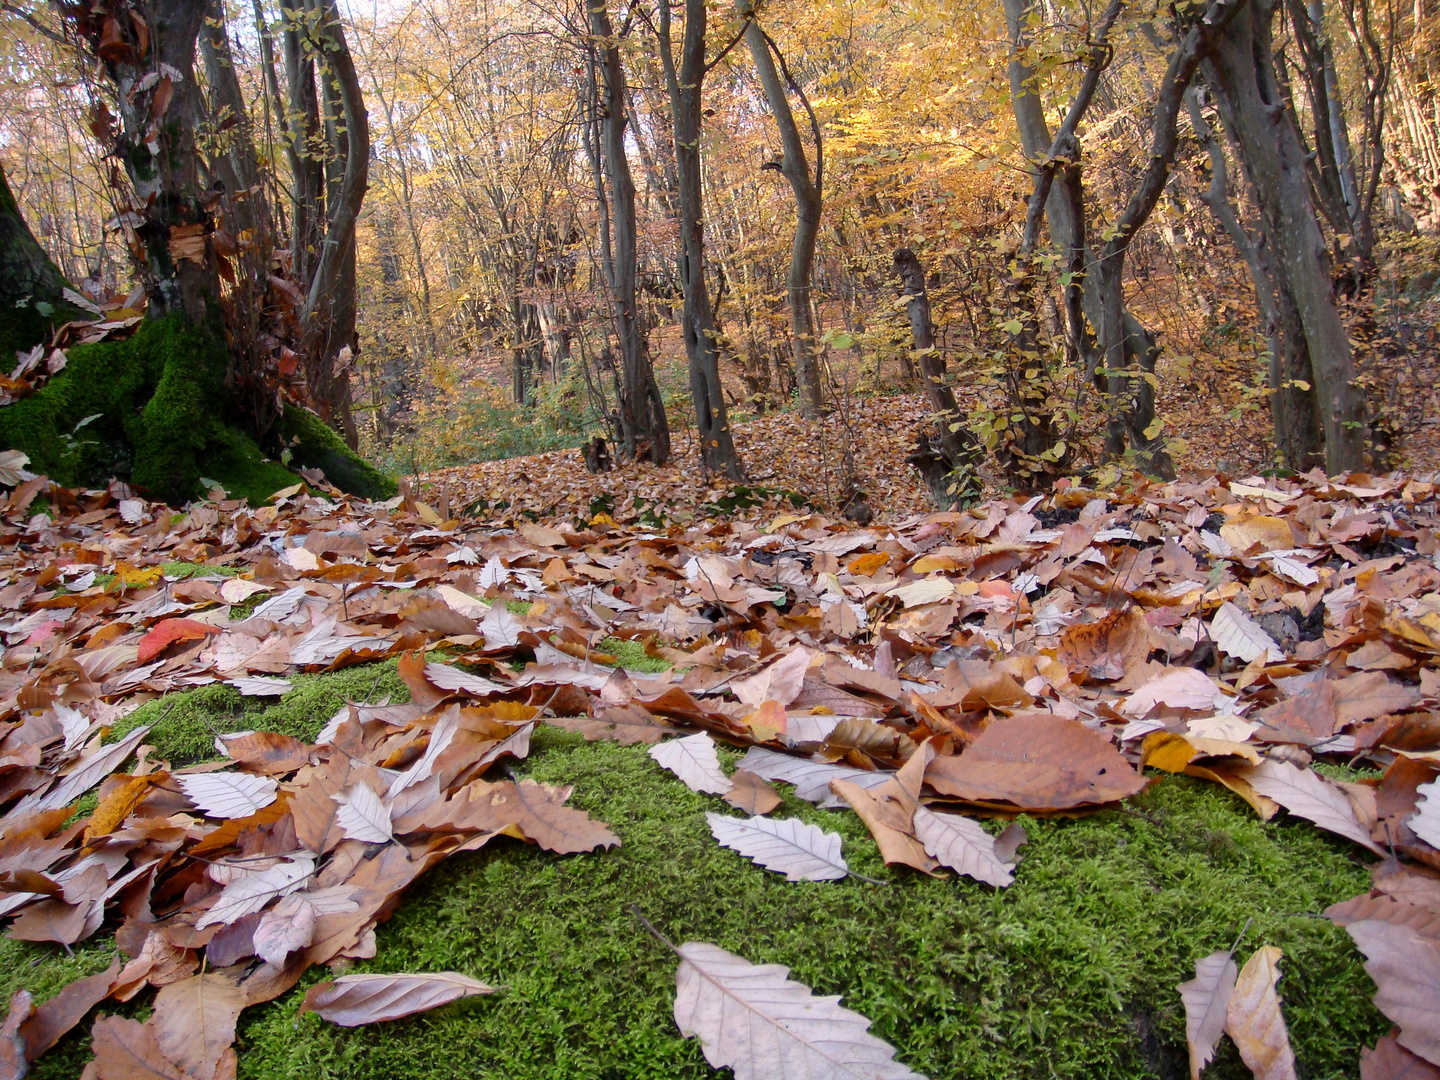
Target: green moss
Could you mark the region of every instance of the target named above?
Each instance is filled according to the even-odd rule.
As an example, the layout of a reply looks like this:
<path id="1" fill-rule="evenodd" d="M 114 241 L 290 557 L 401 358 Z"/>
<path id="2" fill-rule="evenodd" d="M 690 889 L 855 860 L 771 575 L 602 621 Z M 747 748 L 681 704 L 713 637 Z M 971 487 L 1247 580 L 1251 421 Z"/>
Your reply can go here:
<path id="1" fill-rule="evenodd" d="M 673 665 L 668 661 L 648 655 L 645 650 L 645 642 L 638 640 L 612 638 L 605 638 L 599 646 L 599 651 L 616 656 L 618 661 L 617 666 L 630 670 L 648 673 L 657 673 L 669 670 Z"/>
<path id="2" fill-rule="evenodd" d="M 227 684 L 213 684 L 147 702 L 117 724 L 108 739 L 113 742 L 138 725 L 154 725 L 146 741 L 156 746 L 158 756 L 176 767 L 215 757 L 213 746 L 215 735 L 244 730 L 274 731 L 310 740 L 347 701 L 374 702 L 388 698 L 391 703 L 409 701 L 409 692 L 396 673 L 396 660 L 314 675 L 301 674 L 288 677 L 294 688 L 281 697 L 245 697 Z"/>
<path id="3" fill-rule="evenodd" d="M 287 403 L 280 424 L 280 436 L 292 449 L 292 461 L 296 466 L 321 469 L 329 481 L 345 491 L 371 500 L 383 500 L 394 496 L 398 489 L 395 480 L 360 458 L 318 415 Z"/>
<path id="4" fill-rule="evenodd" d="M 298 482 L 300 478 L 279 463 L 267 457 L 252 437 L 232 428 L 226 428 L 219 434 L 213 454 L 206 464 L 206 476 L 220 484 L 230 497 L 247 499 L 252 506 L 264 505 L 275 492 L 291 486 Z"/>
<path id="5" fill-rule="evenodd" d="M 1266 824 L 1218 785 L 1169 776 L 1133 803 L 1144 816 L 1107 811 L 1072 821 L 1024 821 L 1030 836 L 1014 885 L 1000 892 L 964 879 L 937 880 L 884 866 L 862 823 L 851 813 L 822 811 L 789 797 L 780 811 L 840 832 L 853 868 L 890 882 L 788 883 L 713 842 L 704 811 L 733 812 L 716 798 L 695 794 L 649 760 L 644 748 L 592 743 L 546 726 L 519 770 L 539 780 L 575 785 L 572 803 L 610 824 L 624 845 L 604 853 L 559 857 L 502 837 L 478 853 L 450 859 L 422 878 L 379 932 L 379 954 L 358 970 L 457 970 L 504 988 L 502 993 L 400 1021 L 349 1031 L 296 1013 L 303 991 L 327 973 L 313 970 L 293 993 L 243 1015 L 238 1044 L 241 1077 L 351 1080 L 469 1076 L 527 1080 L 699 1080 L 713 1076 L 694 1041 L 680 1038 L 671 1016 L 676 960 L 628 912 L 632 902 L 671 939 L 712 941 L 753 961 L 787 964 L 796 979 L 864 1013 L 907 1063 L 930 1078 L 1113 1080 L 1185 1075 L 1184 1018 L 1175 985 L 1192 976 L 1194 959 L 1230 945 L 1249 919 L 1241 959 L 1263 942 L 1283 948 L 1281 992 L 1302 1075 L 1315 1080 L 1353 1076 L 1360 1047 L 1389 1028 L 1369 1002 L 1373 989 L 1345 933 L 1315 915 L 1331 902 L 1363 891 L 1369 876 L 1354 847 L 1293 818 Z M 346 697 L 404 696 L 389 665 L 354 669 L 305 679 L 278 704 L 260 705 L 208 688 L 150 703 L 136 720 L 157 722 L 153 738 L 171 757 L 208 756 L 209 724 L 313 733 Z M 110 946 L 92 941 L 69 960 L 57 949 L 0 939 L 0 995 L 27 984 L 43 998 L 74 976 L 104 967 Z M 35 1076 L 74 1078 L 83 1063 L 89 1036 L 82 1029 L 36 1065 Z M 1249 1076 L 1227 1042 L 1206 1075 L 1228 1080 Z"/>
<path id="6" fill-rule="evenodd" d="M 239 575 L 241 571 L 233 567 L 221 565 L 202 564 L 180 561 L 171 561 L 160 564 L 162 572 L 167 578 L 186 580 L 197 578 L 230 578 Z"/>
<path id="7" fill-rule="evenodd" d="M 524 616 L 527 615 L 533 606 L 533 602 L 509 599 L 502 601 L 506 609 L 513 614 Z"/>
<path id="8" fill-rule="evenodd" d="M 180 502 L 195 492 L 202 461 L 222 430 L 215 416 L 215 403 L 222 399 L 226 352 L 221 336 L 173 318 L 146 321 L 131 338 L 75 347 L 69 351 L 67 367 L 36 394 L 0 410 L 0 445 L 21 449 L 31 456 L 32 468 L 68 485 L 97 482 L 116 475 L 160 498 Z"/>

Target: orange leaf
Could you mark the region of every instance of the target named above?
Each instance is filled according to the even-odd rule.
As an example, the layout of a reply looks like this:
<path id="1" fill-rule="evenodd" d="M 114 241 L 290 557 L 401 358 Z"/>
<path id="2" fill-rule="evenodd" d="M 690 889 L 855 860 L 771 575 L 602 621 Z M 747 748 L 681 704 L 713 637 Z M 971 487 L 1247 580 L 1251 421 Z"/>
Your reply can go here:
<path id="1" fill-rule="evenodd" d="M 221 628 L 191 619 L 173 618 L 157 623 L 140 641 L 137 648 L 137 662 L 141 664 L 149 663 L 174 644 L 199 640 L 207 636 L 219 633 Z"/>

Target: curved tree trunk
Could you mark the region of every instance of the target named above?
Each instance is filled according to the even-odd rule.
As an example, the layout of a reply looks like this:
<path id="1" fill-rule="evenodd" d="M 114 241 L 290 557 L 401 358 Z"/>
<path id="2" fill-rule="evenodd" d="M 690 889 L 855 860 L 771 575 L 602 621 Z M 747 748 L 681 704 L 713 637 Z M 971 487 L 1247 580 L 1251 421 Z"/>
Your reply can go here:
<path id="1" fill-rule="evenodd" d="M 734 447 L 719 371 L 718 330 L 705 277 L 704 222 L 700 144 L 702 124 L 702 87 L 705 74 L 706 20 L 705 0 L 686 0 L 681 62 L 677 74 L 669 35 L 670 0 L 660 0 L 660 42 L 673 115 L 681 245 L 681 276 L 684 299 L 683 328 L 689 368 L 689 378 L 703 460 L 706 468 L 736 481 L 744 479 L 744 467 Z"/>
<path id="2" fill-rule="evenodd" d="M 1296 304 L 1309 355 L 1309 381 L 1316 388 L 1325 438 L 1325 469 L 1333 474 L 1363 467 L 1367 432 L 1365 400 L 1357 387 L 1349 339 L 1333 295 L 1330 262 L 1310 194 L 1304 151 L 1276 84 L 1269 36 L 1276 0 L 1252 0 L 1226 27 L 1205 67 L 1206 81 L 1215 93 L 1223 123 L 1239 148 L 1264 220 L 1267 237 L 1276 254 L 1275 268 L 1285 279 Z"/>
<path id="3" fill-rule="evenodd" d="M 811 302 L 814 255 L 822 210 L 823 154 L 815 127 L 817 165 L 812 178 L 802 139 L 772 52 L 770 40 L 754 17 L 754 0 L 740 0 L 739 13 L 747 22 L 745 37 L 780 136 L 784 154 L 779 169 L 792 186 L 797 208 L 797 221 L 787 282 L 787 295 L 791 317 L 792 343 L 802 416 L 812 419 L 820 417 L 822 410 L 822 387 L 816 331 Z"/>
<path id="4" fill-rule="evenodd" d="M 9 373 L 16 365 L 16 353 L 46 342 L 54 326 L 62 324 L 77 310 L 62 297 L 66 282 L 59 269 L 39 244 L 25 222 L 0 165 L 0 373 Z"/>

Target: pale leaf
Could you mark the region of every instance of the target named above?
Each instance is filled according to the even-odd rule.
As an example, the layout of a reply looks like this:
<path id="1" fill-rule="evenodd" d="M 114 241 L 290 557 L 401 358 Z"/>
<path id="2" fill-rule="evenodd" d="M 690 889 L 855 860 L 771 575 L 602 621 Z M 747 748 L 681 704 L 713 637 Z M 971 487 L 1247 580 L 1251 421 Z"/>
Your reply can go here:
<path id="1" fill-rule="evenodd" d="M 1406 823 L 1417 836 L 1433 847 L 1440 848 L 1440 779 L 1417 786 L 1416 793 L 1420 797 L 1413 814 Z"/>
<path id="2" fill-rule="evenodd" d="M 1005 887 L 1013 882 L 1013 864 L 1008 864 L 995 853 L 995 839 L 975 821 L 958 815 L 936 813 L 923 806 L 917 806 L 914 815 L 915 835 L 928 853 L 942 864 L 960 873 L 996 887 Z"/>
<path id="3" fill-rule="evenodd" d="M 677 973 L 676 1023 L 683 1035 L 699 1038 L 706 1059 L 714 1068 L 731 1068 L 737 1080 L 925 1080 L 918 1074 L 894 1059 L 895 1049 L 869 1032 L 867 1018 L 841 1006 L 839 996 L 816 997 L 806 986 L 788 979 L 789 969 L 781 965 L 755 965 L 714 945 L 688 941 L 677 950 L 683 960 Z"/>
<path id="4" fill-rule="evenodd" d="M 812 655 L 810 651 L 802 647 L 797 647 L 755 675 L 745 679 L 738 680 L 731 685 L 731 690 L 740 701 L 757 710 L 765 700 L 773 700 L 783 706 L 792 703 L 802 690 L 804 677 Z"/>
<path id="5" fill-rule="evenodd" d="M 1255 951 L 1242 969 L 1227 1006 L 1225 1029 L 1238 1048 L 1242 1059 L 1257 1080 L 1296 1080 L 1295 1061 L 1276 988 L 1280 975 L 1278 965 L 1282 952 L 1278 947 L 1266 946 Z"/>
<path id="6" fill-rule="evenodd" d="M 786 782 L 794 785 L 796 796 L 808 802 L 819 803 L 822 807 L 835 808 L 843 806 L 843 802 L 829 787 L 830 781 L 836 779 L 848 780 L 867 790 L 888 782 L 892 774 L 885 772 L 863 770 L 805 759 L 759 747 L 751 747 L 738 765 L 765 780 Z"/>
<path id="7" fill-rule="evenodd" d="M 841 851 L 841 836 L 795 819 L 776 819 L 760 816 L 741 819 L 707 811 L 706 817 L 713 835 L 720 844 L 736 851 L 767 869 L 785 874 L 789 881 L 817 881 L 843 879 L 849 872 Z"/>
<path id="8" fill-rule="evenodd" d="M 371 843 L 388 843 L 393 837 L 390 812 L 380 798 L 367 784 L 357 783 L 331 796 L 339 806 L 336 819 L 346 838 Z"/>
<path id="9" fill-rule="evenodd" d="M 322 1018 L 341 1026 L 352 1027 L 394 1019 L 435 1008 L 461 998 L 492 993 L 493 988 L 472 978 L 453 972 L 416 974 L 356 974 L 317 984 L 307 992 L 299 1013 L 313 1011 Z"/>
<path id="10" fill-rule="evenodd" d="M 257 676 L 245 676 L 228 680 L 228 684 L 238 690 L 242 696 L 253 697 L 282 696 L 290 691 L 293 687 L 289 681 L 282 678 Z"/>
<path id="11" fill-rule="evenodd" d="M 196 928 L 201 929 L 214 924 L 228 924 L 264 908 L 270 901 L 301 889 L 313 873 L 315 856 L 308 852 L 294 852 L 273 866 L 255 873 L 248 873 L 230 880 L 212 905 L 197 921 Z"/>
<path id="12" fill-rule="evenodd" d="M 1399 1044 L 1433 1064 L 1440 1065 L 1440 951 L 1409 927 L 1379 920 L 1362 920 L 1350 924 L 1345 928 L 1367 960 L 1365 969 L 1377 986 L 1374 1002 L 1381 1012 L 1400 1027 Z"/>
<path id="13" fill-rule="evenodd" d="M 191 776 L 175 776 L 175 780 L 187 798 L 209 817 L 228 819 L 249 817 L 275 800 L 278 786 L 274 779 L 238 773 L 211 773 Z"/>
<path id="14" fill-rule="evenodd" d="M 730 790 L 731 782 L 722 771 L 714 743 L 706 732 L 657 744 L 647 752 L 658 764 L 672 772 L 694 791 L 722 795 Z"/>
<path id="15" fill-rule="evenodd" d="M 271 909 L 264 913 L 254 932 L 252 940 L 256 955 L 276 967 L 283 967 L 290 953 L 309 946 L 313 942 L 318 912 L 305 893 L 293 893 L 283 898 Z M 358 910 L 358 905 L 351 902 L 351 910 Z"/>
<path id="16" fill-rule="evenodd" d="M 448 748 L 458 729 L 458 710 L 451 708 L 442 713 L 431 733 L 429 742 L 424 753 L 391 783 L 385 798 L 392 800 L 408 787 L 430 776 L 440 755 Z"/>
<path id="17" fill-rule="evenodd" d="M 1267 759 L 1260 765 L 1237 770 L 1237 775 L 1258 793 L 1278 803 L 1289 812 L 1312 822 L 1322 828 L 1347 838 L 1379 855 L 1384 855 L 1385 851 L 1371 839 L 1369 833 L 1356 818 L 1353 806 L 1343 791 L 1310 769 L 1303 769 L 1285 762 Z"/>
<path id="18" fill-rule="evenodd" d="M 1220 951 L 1196 961 L 1196 978 L 1177 986 L 1186 1012 L 1186 1034 L 1189 1053 L 1191 1080 L 1199 1080 L 1201 1073 L 1213 1056 L 1218 1041 L 1224 1030 L 1229 1002 L 1234 991 L 1237 974 L 1236 966 L 1229 952 Z"/>
<path id="19" fill-rule="evenodd" d="M 1283 650 L 1259 624 L 1233 603 L 1225 601 L 1216 612 L 1210 625 L 1210 635 L 1220 651 L 1248 663 L 1265 654 L 1277 660 L 1284 656 Z"/>

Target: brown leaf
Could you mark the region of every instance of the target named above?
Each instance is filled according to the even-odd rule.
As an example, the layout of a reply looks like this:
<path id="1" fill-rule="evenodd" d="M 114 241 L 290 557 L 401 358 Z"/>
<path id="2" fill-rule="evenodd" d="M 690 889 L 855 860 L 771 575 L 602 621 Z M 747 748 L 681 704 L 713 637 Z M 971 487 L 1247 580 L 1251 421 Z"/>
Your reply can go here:
<path id="1" fill-rule="evenodd" d="M 494 993 L 493 988 L 469 977 L 452 972 L 418 974 L 366 974 L 350 975 L 315 985 L 307 992 L 299 1013 L 312 1012 L 344 1028 L 390 1020 L 435 1008 L 461 998 Z"/>
<path id="2" fill-rule="evenodd" d="M 1381 921 L 1359 921 L 1345 928 L 1367 960 L 1365 969 L 1377 986 L 1374 1002 L 1381 1012 L 1400 1027 L 1399 1044 L 1434 1064 L 1440 1064 L 1440 951 L 1407 926 Z"/>
<path id="3" fill-rule="evenodd" d="M 782 799 L 771 784 L 746 769 L 737 769 L 730 777 L 732 784 L 731 788 L 723 797 L 726 802 L 752 816 L 766 815 L 781 805 Z"/>
<path id="4" fill-rule="evenodd" d="M 1366 894 L 1330 906 L 1323 913 L 1339 926 L 1346 926 L 1352 923 L 1369 920 L 1386 922 L 1408 927 L 1422 937 L 1440 945 L 1440 914 L 1423 907 L 1397 900 L 1385 894 L 1375 895 Z"/>
<path id="5" fill-rule="evenodd" d="M 1258 793 L 1277 802 L 1291 813 L 1309 820 L 1323 828 L 1353 841 L 1380 855 L 1386 852 L 1372 840 L 1367 829 L 1357 820 L 1354 807 L 1343 791 L 1310 769 L 1303 769 L 1285 762 L 1268 760 L 1260 765 L 1236 770 L 1237 775 L 1248 783 Z"/>
<path id="6" fill-rule="evenodd" d="M 1306 746 L 1312 746 L 1330 738 L 1341 724 L 1335 696 L 1335 682 L 1321 678 L 1315 680 L 1298 695 L 1262 710 L 1252 718 L 1261 726 L 1253 735 L 1256 741 L 1274 743 L 1288 743 Z"/>
<path id="7" fill-rule="evenodd" d="M 1037 712 L 994 722 L 959 757 L 937 757 L 926 770 L 925 779 L 937 792 L 971 802 L 986 804 L 1007 803 L 1026 810 L 1053 810 L 1118 801 L 1138 793 L 1148 784 L 1104 736 L 1075 721 Z"/>
<path id="8" fill-rule="evenodd" d="M 154 1028 L 157 1044 L 163 1054 L 196 1080 L 215 1080 L 227 1053 L 232 1053 L 237 1018 L 246 1005 L 246 996 L 232 979 L 219 973 L 198 975 L 163 987 L 155 997 L 154 1010 L 149 1025 Z"/>
<path id="9" fill-rule="evenodd" d="M 274 732 L 257 731 L 240 734 L 219 736 L 226 754 L 243 768 L 266 775 L 280 775 L 296 770 L 307 764 L 314 747 L 290 736 Z"/>
<path id="10" fill-rule="evenodd" d="M 33 1016 L 32 997 L 28 990 L 21 989 L 13 992 L 5 1021 L 0 1027 L 0 1077 L 4 1080 L 21 1080 L 29 1073 L 29 1064 L 32 1059 L 27 1050 L 27 1043 L 21 1033 L 21 1026 Z"/>
<path id="11" fill-rule="evenodd" d="M 904 802 L 890 788 L 894 780 L 870 792 L 842 778 L 830 781 L 831 790 L 845 800 L 863 821 L 873 836 L 887 865 L 903 864 L 927 873 L 933 873 L 940 864 L 927 853 L 924 846 L 913 834 L 913 804 L 907 812 Z"/>
<path id="12" fill-rule="evenodd" d="M 1141 609 L 1133 606 L 1113 612 L 1096 622 L 1071 626 L 1061 636 L 1056 659 L 1073 673 L 1085 673 L 1092 679 L 1112 681 L 1122 678 L 1130 668 L 1143 663 L 1150 652 L 1149 629 Z"/>
<path id="13" fill-rule="evenodd" d="M 1243 1061 L 1257 1080 L 1296 1080 L 1295 1063 L 1276 988 L 1280 975 L 1278 963 L 1283 953 L 1278 947 L 1266 946 L 1255 951 L 1242 969 L 1227 1007 L 1225 1029 L 1239 1050 Z"/>
<path id="14" fill-rule="evenodd" d="M 1360 1056 L 1360 1080 L 1440 1080 L 1440 1066 L 1434 1065 L 1401 1046 L 1392 1033 L 1380 1039 L 1374 1048 L 1362 1048 Z"/>
<path id="15" fill-rule="evenodd" d="M 118 958 L 107 970 L 72 982 L 36 1009 L 32 1016 L 21 1026 L 20 1032 L 24 1040 L 27 1060 L 33 1062 L 52 1047 L 82 1019 L 97 1004 L 108 996 L 117 983 L 120 967 Z"/>
<path id="16" fill-rule="evenodd" d="M 1422 697 L 1419 689 L 1392 680 L 1382 671 L 1369 671 L 1355 674 L 1334 682 L 1332 686 L 1340 725 L 1353 724 L 1374 719 L 1383 715 L 1402 712 L 1416 704 Z"/>
<path id="17" fill-rule="evenodd" d="M 612 739 L 622 745 L 653 744 L 675 729 L 635 703 L 605 710 L 597 717 L 568 717 L 546 718 L 545 723 L 580 733 L 588 741 Z"/>
<path id="18" fill-rule="evenodd" d="M 97 1080 L 186 1080 L 183 1071 L 162 1052 L 152 1026 L 117 1016 L 100 1016 L 92 1027 L 92 1048 Z"/>

